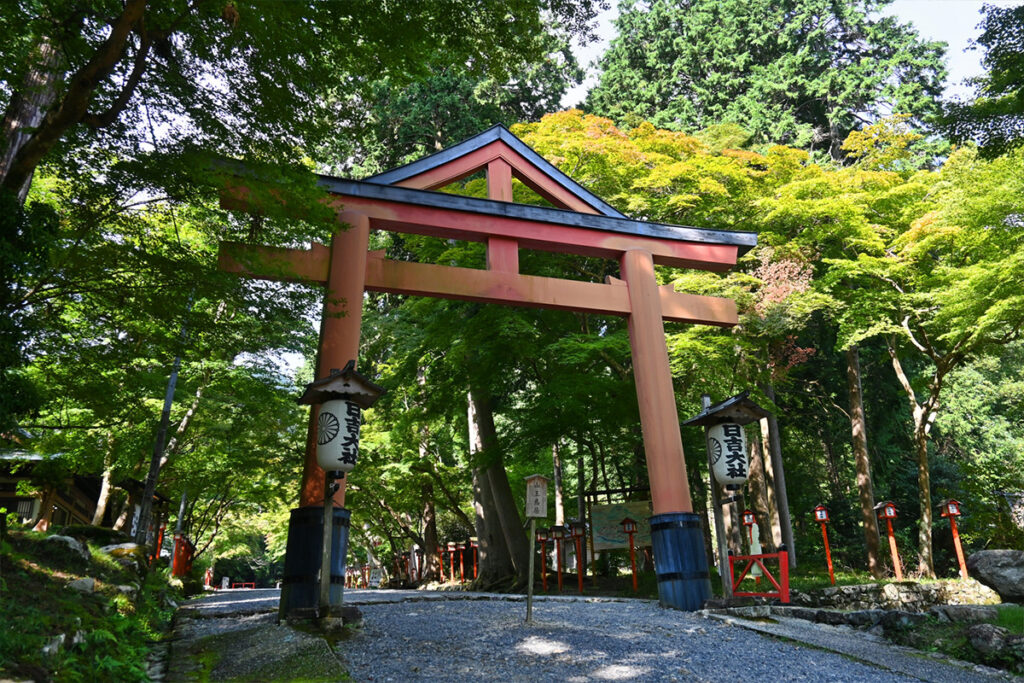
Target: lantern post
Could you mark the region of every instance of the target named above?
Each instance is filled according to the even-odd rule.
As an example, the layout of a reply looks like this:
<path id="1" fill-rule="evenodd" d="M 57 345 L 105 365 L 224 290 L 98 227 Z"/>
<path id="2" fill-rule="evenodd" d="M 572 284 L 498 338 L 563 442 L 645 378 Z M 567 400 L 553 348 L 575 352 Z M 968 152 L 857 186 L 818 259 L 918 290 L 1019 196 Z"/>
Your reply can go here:
<path id="1" fill-rule="evenodd" d="M 960 574 L 962 579 L 967 580 L 968 575 L 958 531 L 956 517 L 962 514 L 962 507 L 960 502 L 954 499 L 949 499 L 943 506 L 943 511 L 940 516 L 947 517 L 951 524 L 952 536 L 958 561 Z"/>
<path id="2" fill-rule="evenodd" d="M 826 524 L 830 519 L 827 508 L 823 505 L 819 505 L 814 508 L 815 520 L 820 523 L 822 532 L 827 562 L 831 583 L 835 586 L 835 580 L 829 542 L 827 533 Z"/>
<path id="3" fill-rule="evenodd" d="M 753 544 L 753 527 L 755 523 L 755 515 L 751 510 L 747 509 L 743 511 L 743 524 L 748 530 L 748 540 L 751 545 Z"/>
<path id="4" fill-rule="evenodd" d="M 629 517 L 625 517 L 621 522 L 624 533 L 627 533 L 631 565 L 633 588 L 634 592 L 638 592 L 637 576 L 634 543 L 634 535 L 637 530 L 637 522 Z"/>
<path id="5" fill-rule="evenodd" d="M 723 598 L 733 598 L 733 591 L 728 541 L 726 537 L 723 508 L 733 503 L 741 504 L 742 496 L 739 492 L 749 474 L 749 461 L 744 426 L 771 415 L 749 398 L 749 392 L 745 391 L 722 402 L 712 405 L 710 395 L 702 394 L 702 409 L 699 414 L 684 421 L 681 426 L 700 426 L 704 428 L 712 508 L 718 552 L 718 568 L 721 579 Z M 731 494 L 724 498 L 720 496 L 718 484 Z"/>
<path id="6" fill-rule="evenodd" d="M 536 529 L 535 538 L 540 545 L 542 589 L 546 594 L 547 590 L 547 581 L 546 576 L 548 567 L 546 562 L 547 558 L 546 553 L 546 543 L 549 539 L 549 530 L 543 527 Z"/>
<path id="7" fill-rule="evenodd" d="M 899 557 L 891 521 L 897 517 L 897 512 L 895 504 L 890 501 L 886 501 L 876 506 L 879 518 L 885 519 L 887 525 L 889 544 L 896 578 L 899 582 L 903 580 L 901 562 Z"/>
<path id="8" fill-rule="evenodd" d="M 551 536 L 556 547 L 557 584 L 560 593 L 563 585 L 562 572 L 562 542 L 565 537 L 566 529 L 564 525 L 555 525 L 550 528 Z"/>
<path id="9" fill-rule="evenodd" d="M 585 534 L 586 524 L 582 520 L 577 520 L 570 523 L 570 531 L 575 544 L 576 561 L 576 565 L 578 580 L 578 591 L 582 594 L 584 589 L 583 584 L 583 573 L 582 540 Z"/>
<path id="10" fill-rule="evenodd" d="M 339 487 L 338 481 L 354 468 L 357 461 L 362 410 L 370 407 L 385 393 L 383 389 L 355 370 L 355 360 L 350 360 L 342 370 L 332 369 L 329 375 L 307 385 L 304 394 L 297 400 L 300 405 L 319 406 L 317 421 L 317 463 L 326 472 L 324 496 L 319 576 L 319 593 L 315 614 L 322 620 L 329 620 L 332 604 L 342 604 L 344 586 L 343 571 L 347 546 L 347 533 L 348 511 L 343 509 L 338 531 L 337 554 L 333 551 L 334 524 L 333 496 Z M 297 604 L 299 596 L 292 591 L 282 591 L 281 612 L 310 606 Z M 340 566 L 336 583 L 332 578 L 332 559 Z M 330 595 L 333 582 L 337 585 L 336 596 Z M 289 526 L 289 546 L 292 542 L 293 527 Z M 285 566 L 286 577 L 296 573 Z M 292 525 L 296 518 L 293 510 Z M 286 553 L 286 557 L 299 553 Z"/>
<path id="11" fill-rule="evenodd" d="M 530 521 L 530 550 L 528 570 L 528 586 L 526 623 L 532 623 L 532 606 L 533 600 L 535 548 L 534 543 L 537 537 L 536 518 L 547 518 L 547 495 L 549 478 L 539 474 L 535 474 L 525 478 L 526 484 L 526 515 Z"/>

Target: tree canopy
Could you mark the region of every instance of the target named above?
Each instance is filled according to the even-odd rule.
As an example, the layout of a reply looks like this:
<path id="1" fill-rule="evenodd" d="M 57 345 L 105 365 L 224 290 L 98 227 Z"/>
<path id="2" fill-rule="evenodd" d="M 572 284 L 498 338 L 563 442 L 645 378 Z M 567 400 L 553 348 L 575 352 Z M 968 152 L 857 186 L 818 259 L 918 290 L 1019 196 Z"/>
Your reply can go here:
<path id="1" fill-rule="evenodd" d="M 838 159 L 841 145 L 848 133 L 890 112 L 908 112 L 923 119 L 936 111 L 944 77 L 944 44 L 922 40 L 911 26 L 877 14 L 889 1 L 873 0 L 839 3 L 826 0 L 656 0 L 650 3 L 625 3 L 616 22 L 618 34 L 600 61 L 600 83 L 588 94 L 586 109 L 631 127 L 644 119 L 661 128 L 692 131 L 727 122 L 739 124 L 760 144 L 783 144 L 810 150 L 821 150 Z"/>

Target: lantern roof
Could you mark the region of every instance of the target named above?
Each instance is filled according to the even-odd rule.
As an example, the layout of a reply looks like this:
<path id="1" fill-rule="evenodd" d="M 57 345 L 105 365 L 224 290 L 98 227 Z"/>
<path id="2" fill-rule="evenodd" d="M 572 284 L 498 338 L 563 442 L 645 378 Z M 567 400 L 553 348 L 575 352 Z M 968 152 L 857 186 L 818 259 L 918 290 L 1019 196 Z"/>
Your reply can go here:
<path id="1" fill-rule="evenodd" d="M 350 360 L 342 370 L 332 369 L 329 375 L 308 384 L 304 393 L 297 402 L 303 405 L 321 404 L 327 401 L 337 399 L 345 399 L 357 404 L 361 408 L 365 409 L 371 407 L 385 391 L 384 388 L 372 382 L 365 376 L 355 370 L 355 362 Z"/>
<path id="2" fill-rule="evenodd" d="M 743 392 L 716 404 L 707 406 L 697 415 L 682 422 L 680 426 L 711 426 L 723 423 L 733 423 L 745 425 L 771 415 L 771 413 L 749 398 L 749 389 Z"/>

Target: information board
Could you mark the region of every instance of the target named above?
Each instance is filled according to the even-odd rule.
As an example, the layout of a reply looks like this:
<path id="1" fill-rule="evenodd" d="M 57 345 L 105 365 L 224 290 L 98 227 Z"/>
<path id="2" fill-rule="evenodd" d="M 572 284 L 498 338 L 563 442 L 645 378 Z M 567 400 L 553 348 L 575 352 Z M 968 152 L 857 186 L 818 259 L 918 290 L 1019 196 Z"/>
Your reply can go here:
<path id="1" fill-rule="evenodd" d="M 631 501 L 627 502 L 598 505 L 592 505 L 591 510 L 593 537 L 593 547 L 595 551 L 628 547 L 628 537 L 622 530 L 622 520 L 627 517 L 634 519 L 637 523 L 637 530 L 634 536 L 634 543 L 638 548 L 651 545 L 649 518 L 652 514 L 651 501 Z"/>

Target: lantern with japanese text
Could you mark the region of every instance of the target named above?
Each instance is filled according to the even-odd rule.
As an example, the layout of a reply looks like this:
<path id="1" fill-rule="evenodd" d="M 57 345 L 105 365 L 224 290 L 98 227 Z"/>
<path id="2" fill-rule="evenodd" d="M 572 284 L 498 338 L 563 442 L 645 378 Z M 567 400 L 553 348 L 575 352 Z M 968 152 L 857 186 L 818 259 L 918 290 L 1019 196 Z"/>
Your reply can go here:
<path id="1" fill-rule="evenodd" d="M 819 505 L 814 508 L 814 516 L 816 521 L 824 523 L 829 521 L 829 514 L 827 508 L 823 505 Z"/>
<path id="2" fill-rule="evenodd" d="M 715 478 L 720 484 L 728 488 L 733 489 L 740 487 L 746 480 L 748 476 L 748 462 L 746 438 L 743 427 L 735 423 L 724 423 L 711 426 L 708 430 L 708 444 L 710 451 L 710 458 Z"/>

